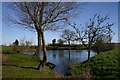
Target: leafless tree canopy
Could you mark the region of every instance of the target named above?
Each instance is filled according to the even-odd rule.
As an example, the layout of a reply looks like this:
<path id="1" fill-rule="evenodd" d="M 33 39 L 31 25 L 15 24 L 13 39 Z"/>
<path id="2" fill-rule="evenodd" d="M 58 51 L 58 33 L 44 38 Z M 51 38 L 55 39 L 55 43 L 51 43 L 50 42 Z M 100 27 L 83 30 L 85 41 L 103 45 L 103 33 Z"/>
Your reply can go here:
<path id="1" fill-rule="evenodd" d="M 73 12 L 72 10 L 76 8 L 78 4 L 79 3 L 71 2 L 44 2 L 44 8 L 42 21 L 40 21 L 40 17 L 42 5 L 41 2 L 20 2 L 18 3 L 14 3 L 14 8 L 13 8 L 15 11 L 15 13 L 17 17 L 17 19 L 11 18 L 11 22 L 12 21 L 16 24 L 18 24 L 26 27 L 27 28 L 37 29 L 38 30 L 40 25 L 41 27 L 42 25 L 42 29 L 45 30 L 53 30 L 60 29 L 62 28 L 60 23 L 63 22 L 62 24 L 64 24 L 66 20 L 70 18 L 72 15 L 73 17 Z"/>
<path id="2" fill-rule="evenodd" d="M 91 18 L 89 19 L 89 23 L 88 21 L 85 25 L 82 29 L 83 30 L 78 30 L 80 29 L 76 27 L 76 24 L 70 26 L 72 26 L 75 30 L 77 39 L 76 37 L 76 40 L 80 40 L 84 45 L 89 44 L 92 46 L 94 44 L 95 44 L 96 41 L 101 38 L 102 41 L 103 39 L 106 43 L 110 43 L 112 38 L 113 30 L 112 32 L 111 26 L 115 25 L 113 23 L 109 23 L 108 21 L 109 19 L 108 15 L 106 16 L 101 17 L 101 15 L 96 14 Z"/>
<path id="3" fill-rule="evenodd" d="M 72 31 L 68 29 L 66 30 L 64 30 L 61 36 L 61 37 L 64 42 L 68 42 L 70 45 L 70 42 L 75 40 L 75 33 Z"/>

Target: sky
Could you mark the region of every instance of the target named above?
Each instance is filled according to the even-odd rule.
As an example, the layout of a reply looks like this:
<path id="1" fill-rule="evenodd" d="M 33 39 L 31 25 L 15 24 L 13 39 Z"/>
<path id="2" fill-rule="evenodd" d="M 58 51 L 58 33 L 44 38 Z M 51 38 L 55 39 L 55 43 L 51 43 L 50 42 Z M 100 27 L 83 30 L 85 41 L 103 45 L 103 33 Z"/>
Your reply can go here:
<path id="1" fill-rule="evenodd" d="M 115 25 L 113 25 L 112 30 L 114 31 L 115 35 L 113 35 L 113 39 L 112 42 L 118 42 L 118 3 L 116 2 L 89 2 L 84 5 L 83 5 L 79 15 L 78 14 L 77 18 L 72 19 L 78 24 L 80 24 L 84 25 L 85 22 L 88 22 L 91 17 L 94 17 L 92 16 L 96 13 L 100 14 L 99 13 L 104 16 L 108 14 L 109 14 L 110 20 L 111 23 L 115 23 Z M 11 12 L 13 11 L 10 11 L 7 5 L 8 5 L 8 3 L 6 4 L 7 3 L 2 3 L 2 43 L 0 43 L 0 45 L 2 44 L 6 44 L 8 45 L 12 43 L 17 39 L 20 41 L 24 38 L 27 40 L 29 40 L 33 42 L 33 44 L 37 44 L 37 36 L 36 32 L 33 32 L 29 30 L 25 30 L 23 27 L 25 26 L 22 26 L 20 27 L 9 24 L 7 20 L 6 19 L 6 15 L 9 15 L 10 13 L 15 14 Z M 53 39 L 57 39 L 56 40 L 60 39 L 60 36 L 61 32 L 53 31 L 46 31 L 45 34 L 45 38 L 46 44 L 47 44 L 51 43 Z"/>

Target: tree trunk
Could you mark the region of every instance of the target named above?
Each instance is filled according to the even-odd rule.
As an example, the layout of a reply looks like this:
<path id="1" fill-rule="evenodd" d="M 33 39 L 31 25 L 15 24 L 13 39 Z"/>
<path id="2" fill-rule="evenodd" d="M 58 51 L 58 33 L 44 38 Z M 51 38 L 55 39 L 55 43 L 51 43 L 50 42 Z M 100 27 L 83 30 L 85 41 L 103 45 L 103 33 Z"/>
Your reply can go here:
<path id="1" fill-rule="evenodd" d="M 68 41 L 69 47 L 69 51 L 71 49 L 70 46 L 70 41 Z"/>
<path id="2" fill-rule="evenodd" d="M 90 50 L 88 50 L 88 62 L 90 59 Z"/>
<path id="3" fill-rule="evenodd" d="M 70 48 L 71 50 L 70 45 L 70 41 L 68 39 L 69 49 L 69 67 L 70 65 Z"/>
<path id="4" fill-rule="evenodd" d="M 46 48 L 44 36 L 44 32 L 42 28 L 42 22 L 43 16 L 44 6 L 44 2 L 41 3 L 42 7 L 41 5 L 40 16 L 39 20 L 40 22 L 40 26 L 39 24 L 41 39 L 42 37 L 42 47 L 43 55 L 43 59 L 38 66 L 38 68 L 40 71 L 45 64 L 46 64 L 47 58 Z"/>
<path id="5" fill-rule="evenodd" d="M 44 32 L 41 32 L 42 39 L 42 43 L 43 53 L 43 62 L 47 63 L 46 62 L 47 60 L 47 56 L 46 47 L 44 35 Z"/>
<path id="6" fill-rule="evenodd" d="M 46 47 L 45 43 L 44 32 L 41 31 L 42 43 L 43 56 L 43 59 L 38 66 L 38 69 L 41 70 L 42 70 L 42 69 L 45 65 L 47 60 L 47 56 Z"/>
<path id="7" fill-rule="evenodd" d="M 88 66 L 89 68 L 90 58 L 90 53 L 91 47 L 91 43 L 89 43 L 88 46 Z M 89 42 L 90 42 L 90 41 L 89 40 Z"/>
<path id="8" fill-rule="evenodd" d="M 40 62 L 40 58 L 41 48 L 41 35 L 39 31 L 37 31 L 38 41 L 38 45 L 36 51 L 36 53 L 35 53 L 37 57 L 37 58 Z"/>
<path id="9" fill-rule="evenodd" d="M 86 68 L 87 70 L 88 78 L 90 78 L 90 48 L 88 51 L 88 59 Z"/>

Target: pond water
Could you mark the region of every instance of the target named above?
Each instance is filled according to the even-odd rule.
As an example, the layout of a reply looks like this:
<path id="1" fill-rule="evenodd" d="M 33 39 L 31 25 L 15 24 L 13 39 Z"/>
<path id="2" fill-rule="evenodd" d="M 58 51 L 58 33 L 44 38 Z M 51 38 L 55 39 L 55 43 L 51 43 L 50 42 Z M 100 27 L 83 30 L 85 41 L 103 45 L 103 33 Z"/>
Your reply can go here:
<path id="1" fill-rule="evenodd" d="M 69 67 L 73 64 L 85 61 L 86 59 L 87 61 L 88 55 L 87 50 L 70 50 L 70 53 L 69 50 L 49 50 L 47 51 L 48 57 L 47 63 L 48 62 L 50 62 L 56 65 L 57 66 L 53 69 L 62 75 L 64 76 L 67 72 Z M 96 55 L 96 53 L 92 51 L 91 52 L 90 57 L 92 57 Z M 25 54 L 33 54 L 36 52 L 28 52 Z M 42 59 L 43 55 L 41 52 L 41 57 Z"/>

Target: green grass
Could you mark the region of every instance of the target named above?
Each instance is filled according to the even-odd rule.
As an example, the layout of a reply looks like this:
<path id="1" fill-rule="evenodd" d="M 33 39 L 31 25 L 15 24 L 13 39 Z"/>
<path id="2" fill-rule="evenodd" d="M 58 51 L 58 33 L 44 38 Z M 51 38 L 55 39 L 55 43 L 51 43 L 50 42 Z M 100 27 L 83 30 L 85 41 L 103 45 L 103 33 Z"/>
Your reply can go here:
<path id="1" fill-rule="evenodd" d="M 13 53 L 13 46 L 2 46 L 2 52 L 5 53 L 9 53 L 7 54 L 12 53 Z"/>
<path id="2" fill-rule="evenodd" d="M 118 62 L 119 56 L 118 52 L 119 53 L 118 49 L 120 49 L 117 47 L 120 47 L 120 44 L 119 46 L 117 45 L 113 50 L 109 51 L 103 52 L 94 57 L 90 59 L 90 68 L 88 69 L 87 64 L 87 62 L 86 61 L 81 63 L 72 65 L 71 70 L 68 72 L 71 73 L 73 75 L 82 75 L 88 72 L 87 70 L 91 70 L 90 71 L 90 74 L 91 78 L 97 79 L 100 78 L 119 78 L 120 73 L 119 70 L 120 72 L 119 66 L 120 68 L 119 64 L 119 60 Z"/>
<path id="3" fill-rule="evenodd" d="M 40 71 L 36 69 L 39 63 L 36 59 L 35 56 L 31 55 L 21 54 L 3 54 L 3 58 L 1 59 L 3 59 L 2 72 L 2 77 L 5 78 L 49 78 L 60 77 L 57 73 L 45 66 L 45 70 Z"/>
<path id="4" fill-rule="evenodd" d="M 2 50 L 2 53 L 7 54 L 20 53 L 27 51 L 35 51 L 35 50 L 34 46 L 1 46 Z M 17 53 L 17 51 L 18 51 L 18 52 Z"/>

